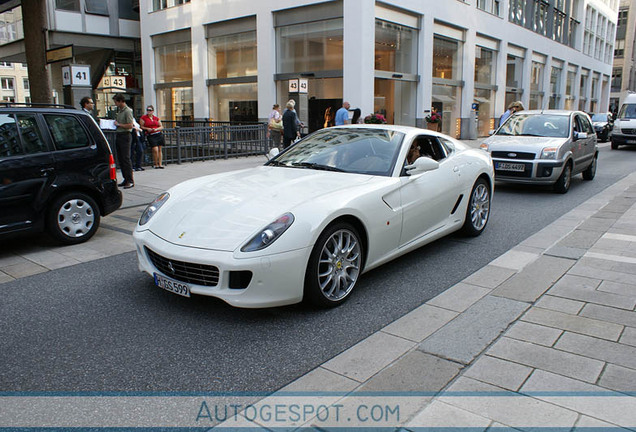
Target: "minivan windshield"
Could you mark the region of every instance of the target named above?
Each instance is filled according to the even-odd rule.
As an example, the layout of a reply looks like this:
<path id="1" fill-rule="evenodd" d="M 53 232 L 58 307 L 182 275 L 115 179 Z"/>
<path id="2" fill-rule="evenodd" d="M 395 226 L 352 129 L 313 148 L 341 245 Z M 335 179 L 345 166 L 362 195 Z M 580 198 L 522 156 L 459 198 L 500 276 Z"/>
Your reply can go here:
<path id="1" fill-rule="evenodd" d="M 623 104 L 618 114 L 618 118 L 623 120 L 630 119 L 636 119 L 636 104 Z"/>
<path id="2" fill-rule="evenodd" d="M 597 114 L 593 114 L 591 118 L 592 122 L 599 123 L 604 123 L 609 121 L 607 113 L 601 113 Z"/>
<path id="3" fill-rule="evenodd" d="M 565 115 L 543 114 L 531 114 L 517 113 L 512 116 L 497 130 L 496 135 L 527 136 L 565 138 L 569 136 L 570 127 L 569 126 L 569 116 Z"/>

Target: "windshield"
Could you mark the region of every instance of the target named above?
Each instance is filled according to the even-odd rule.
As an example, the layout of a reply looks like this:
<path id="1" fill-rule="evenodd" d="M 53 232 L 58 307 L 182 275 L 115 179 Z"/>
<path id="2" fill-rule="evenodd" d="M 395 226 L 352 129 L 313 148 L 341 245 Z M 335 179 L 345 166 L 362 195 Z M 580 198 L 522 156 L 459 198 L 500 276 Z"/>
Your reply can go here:
<path id="1" fill-rule="evenodd" d="M 594 122 L 600 122 L 600 123 L 604 122 L 608 122 L 608 115 L 605 113 L 601 113 L 603 114 L 593 114 L 591 119 L 593 123 Z"/>
<path id="2" fill-rule="evenodd" d="M 509 118 L 504 125 L 497 130 L 496 135 L 528 136 L 551 137 L 565 138 L 569 136 L 570 127 L 569 126 L 569 116 L 564 115 L 542 114 L 529 114 L 517 113 Z"/>
<path id="3" fill-rule="evenodd" d="M 282 166 L 303 169 L 312 169 L 385 176 L 390 176 L 399 152 L 404 137 L 403 133 L 388 130 L 357 128 L 328 128 L 315 132 L 270 161 L 266 165 Z"/>
<path id="4" fill-rule="evenodd" d="M 636 104 L 623 104 L 618 114 L 618 118 L 621 119 L 636 119 Z"/>

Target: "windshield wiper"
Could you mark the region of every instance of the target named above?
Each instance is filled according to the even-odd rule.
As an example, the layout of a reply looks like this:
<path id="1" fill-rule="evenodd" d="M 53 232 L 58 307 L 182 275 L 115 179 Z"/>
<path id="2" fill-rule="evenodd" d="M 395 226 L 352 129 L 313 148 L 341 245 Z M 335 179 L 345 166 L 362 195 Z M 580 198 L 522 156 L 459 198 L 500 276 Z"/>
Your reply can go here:
<path id="1" fill-rule="evenodd" d="M 281 162 L 276 160 L 269 160 L 266 165 L 271 166 L 275 166 L 290 167 L 284 163 Z"/>
<path id="2" fill-rule="evenodd" d="M 339 168 L 333 167 L 331 166 L 314 163 L 308 162 L 296 162 L 291 164 L 293 165 L 291 166 L 298 167 L 308 168 L 312 169 L 330 171 L 341 172 L 345 172 L 345 171 Z"/>

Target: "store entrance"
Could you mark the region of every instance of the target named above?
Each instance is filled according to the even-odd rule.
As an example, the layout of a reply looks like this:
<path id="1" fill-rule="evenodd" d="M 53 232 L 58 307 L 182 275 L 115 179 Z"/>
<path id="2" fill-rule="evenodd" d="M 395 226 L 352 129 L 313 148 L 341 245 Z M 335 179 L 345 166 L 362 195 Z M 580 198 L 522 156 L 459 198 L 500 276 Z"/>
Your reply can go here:
<path id="1" fill-rule="evenodd" d="M 327 119 L 327 111 L 330 110 L 331 114 L 331 122 L 330 126 L 334 125 L 333 121 L 336 112 L 342 105 L 342 99 L 310 99 L 308 102 L 308 125 L 307 123 L 309 134 L 325 127 L 325 123 Z"/>
<path id="2" fill-rule="evenodd" d="M 228 106 L 229 108 L 229 122 L 258 122 L 258 106 L 257 101 L 230 101 Z"/>

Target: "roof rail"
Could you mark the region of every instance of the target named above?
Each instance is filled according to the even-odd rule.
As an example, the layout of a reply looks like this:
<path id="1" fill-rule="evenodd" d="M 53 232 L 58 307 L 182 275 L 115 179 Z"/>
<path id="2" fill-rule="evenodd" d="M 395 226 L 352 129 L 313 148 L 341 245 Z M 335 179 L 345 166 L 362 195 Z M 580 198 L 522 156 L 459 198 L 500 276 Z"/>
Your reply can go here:
<path id="1" fill-rule="evenodd" d="M 32 107 L 36 108 L 40 107 L 45 108 L 54 108 L 75 109 L 79 109 L 71 105 L 59 104 L 53 104 L 33 102 L 28 103 L 26 102 L 0 102 L 0 107 Z"/>

